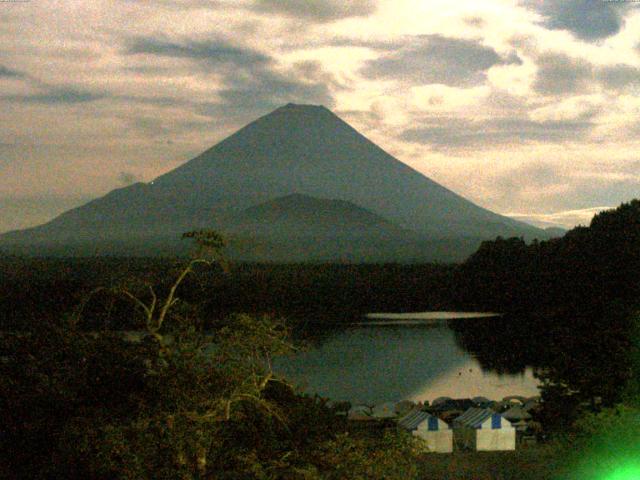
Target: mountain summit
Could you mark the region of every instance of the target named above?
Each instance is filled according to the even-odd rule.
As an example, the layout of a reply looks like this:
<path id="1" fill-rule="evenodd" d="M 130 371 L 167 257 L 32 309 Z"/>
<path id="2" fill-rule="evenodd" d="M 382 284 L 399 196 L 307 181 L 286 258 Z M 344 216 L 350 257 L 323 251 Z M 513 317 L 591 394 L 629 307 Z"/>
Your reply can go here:
<path id="1" fill-rule="evenodd" d="M 197 228 L 230 229 L 248 215 L 246 210 L 294 194 L 285 203 L 292 212 L 291 200 L 312 198 L 347 202 L 354 209 L 361 209 L 381 219 L 380 225 L 392 224 L 395 232 L 406 231 L 427 241 L 450 242 L 489 239 L 499 235 L 505 236 L 546 237 L 544 232 L 529 225 L 501 216 L 475 205 L 399 161 L 374 144 L 323 106 L 287 104 L 249 124 L 195 158 L 147 184 L 139 183 L 113 191 L 103 197 L 72 210 L 41 226 L 0 236 L 0 246 L 17 245 L 47 248 L 53 245 L 72 246 L 79 252 L 113 253 L 113 244 L 125 249 L 136 243 L 135 252 L 144 251 L 144 245 L 179 236 L 181 232 Z M 305 201 L 305 209 L 316 203 Z M 339 204 L 344 211 L 346 204 Z"/>

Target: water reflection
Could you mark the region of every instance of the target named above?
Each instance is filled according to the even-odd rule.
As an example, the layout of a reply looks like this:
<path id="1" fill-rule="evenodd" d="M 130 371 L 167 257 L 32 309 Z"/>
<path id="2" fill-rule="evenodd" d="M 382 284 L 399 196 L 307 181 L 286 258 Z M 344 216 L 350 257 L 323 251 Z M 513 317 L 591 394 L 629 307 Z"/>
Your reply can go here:
<path id="1" fill-rule="evenodd" d="M 406 398 L 414 400 L 431 400 L 439 396 L 464 397 L 481 395 L 490 398 L 499 398 L 513 394 L 528 396 L 537 394 L 537 382 L 533 377 L 531 369 L 523 367 L 517 375 L 503 375 L 483 369 L 477 359 L 465 350 L 464 346 L 470 343 L 460 327 L 454 332 L 450 321 L 423 324 L 401 325 L 366 325 L 334 328 L 316 337 L 311 347 L 292 358 L 280 360 L 276 365 L 276 369 L 307 391 L 338 400 L 347 400 L 357 403 L 378 403 Z"/>
<path id="2" fill-rule="evenodd" d="M 532 366 L 537 366 L 542 356 L 538 335 L 534 335 L 532 323 L 529 319 L 506 316 L 505 317 L 451 320 L 447 322 L 447 326 L 454 332 L 456 345 L 478 361 L 484 371 L 490 371 L 500 374 L 507 374 L 514 375 L 521 374 Z"/>

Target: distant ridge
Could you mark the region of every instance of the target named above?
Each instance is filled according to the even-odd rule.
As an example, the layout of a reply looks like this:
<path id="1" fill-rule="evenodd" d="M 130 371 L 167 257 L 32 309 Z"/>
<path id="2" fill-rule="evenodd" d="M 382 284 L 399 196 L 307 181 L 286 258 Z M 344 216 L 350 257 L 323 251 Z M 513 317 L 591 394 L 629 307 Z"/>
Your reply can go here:
<path id="1" fill-rule="evenodd" d="M 146 184 L 139 183 L 113 191 L 78 208 L 70 210 L 44 225 L 26 230 L 10 232 L 0 236 L 0 249 L 33 253 L 62 252 L 73 254 L 157 254 L 172 251 L 181 232 L 195 228 L 237 229 L 253 215 L 263 216 L 277 205 L 288 205 L 287 211 L 292 214 L 298 201 L 305 202 L 308 221 L 313 202 L 310 198 L 321 199 L 323 208 L 328 208 L 330 202 L 348 202 L 350 207 L 343 211 L 357 215 L 350 220 L 344 218 L 345 230 L 355 231 L 356 225 L 346 225 L 353 220 L 378 219 L 380 229 L 402 232 L 413 240 L 417 237 L 428 242 L 474 244 L 500 235 L 546 238 L 547 233 L 530 225 L 499 215 L 477 206 L 414 170 L 385 152 L 323 106 L 287 104 L 249 124 L 190 161 Z M 337 208 L 346 204 L 334 203 L 325 213 Z"/>
<path id="2" fill-rule="evenodd" d="M 246 246 L 235 254 L 249 260 L 286 262 L 297 261 L 326 261 L 335 260 L 368 261 L 427 260 L 425 253 L 428 249 L 424 242 L 417 234 L 399 228 L 378 215 L 347 201 L 336 199 L 323 199 L 301 194 L 290 194 L 248 208 L 228 218 L 220 229 L 231 241 L 231 247 Z"/>
<path id="3" fill-rule="evenodd" d="M 351 230 L 364 231 L 374 229 L 392 231 L 396 234 L 402 234 L 402 230 L 398 228 L 380 216 L 373 213 L 348 201 L 336 199 L 324 199 L 296 193 L 274 199 L 246 209 L 229 219 L 230 227 L 235 228 L 241 225 L 262 226 L 274 231 L 274 233 L 280 233 L 279 227 L 284 223 L 303 230 L 296 232 L 288 232 L 287 235 L 296 233 L 308 235 L 315 232 L 317 228 L 327 229 L 327 233 L 336 233 L 338 229 L 342 227 Z M 312 233 L 308 229 L 314 229 Z"/>

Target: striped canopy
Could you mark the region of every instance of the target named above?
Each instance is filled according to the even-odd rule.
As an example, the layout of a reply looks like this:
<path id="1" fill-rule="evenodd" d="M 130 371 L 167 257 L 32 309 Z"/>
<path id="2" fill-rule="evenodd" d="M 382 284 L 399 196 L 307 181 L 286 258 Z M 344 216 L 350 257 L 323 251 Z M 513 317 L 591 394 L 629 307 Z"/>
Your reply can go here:
<path id="1" fill-rule="evenodd" d="M 488 428 L 488 421 L 491 420 L 491 429 L 509 428 L 511 425 L 508 421 L 504 423 L 501 415 L 489 409 L 477 408 L 474 407 L 469 409 L 454 420 L 454 424 L 460 426 L 477 429 L 483 428 L 483 425 Z"/>
<path id="2" fill-rule="evenodd" d="M 422 426 L 426 422 L 427 431 L 437 431 L 450 428 L 445 422 L 436 417 L 431 415 L 427 412 L 416 409 L 409 413 L 398 421 L 399 426 L 409 431 L 415 430 Z"/>

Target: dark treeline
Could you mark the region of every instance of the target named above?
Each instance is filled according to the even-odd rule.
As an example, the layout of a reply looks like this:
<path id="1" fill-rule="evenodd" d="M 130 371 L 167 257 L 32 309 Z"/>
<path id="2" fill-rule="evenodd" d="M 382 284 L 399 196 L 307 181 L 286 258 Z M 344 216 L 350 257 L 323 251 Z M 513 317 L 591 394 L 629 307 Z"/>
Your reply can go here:
<path id="1" fill-rule="evenodd" d="M 226 272 L 219 268 L 205 269 L 186 279 L 180 290 L 180 297 L 190 303 L 198 304 L 204 319 L 212 322 L 231 313 L 271 314 L 301 320 L 335 322 L 349 321 L 370 311 L 413 311 L 451 308 L 455 306 L 451 295 L 454 266 L 431 264 L 414 265 L 392 264 L 231 264 Z M 134 304 L 118 293 L 118 289 L 126 288 L 144 297 L 149 284 L 161 292 L 166 291 L 174 274 L 185 259 L 99 257 L 95 258 L 32 258 L 7 256 L 0 259 L 0 328 L 5 330 L 20 329 L 24 326 L 59 317 L 63 313 L 72 311 L 91 295 L 91 301 L 86 304 L 88 328 L 137 328 L 131 321 Z M 112 288 L 94 292 L 99 286 Z"/>
<path id="2" fill-rule="evenodd" d="M 634 200 L 613 210 L 602 212 L 594 217 L 589 227 L 577 227 L 561 238 L 528 244 L 519 238 L 502 239 L 486 242 L 456 271 L 453 283 L 456 297 L 466 308 L 495 310 L 508 313 L 504 318 L 490 325 L 480 322 L 453 325 L 462 346 L 475 354 L 484 366 L 501 371 L 519 371 L 527 365 L 538 367 L 538 376 L 543 381 L 542 393 L 548 407 L 545 412 L 547 425 L 558 427 L 573 422 L 580 414 L 580 405 L 589 402 L 591 410 L 614 404 L 626 398 L 631 384 L 638 383 L 637 354 L 638 311 L 640 296 L 640 201 Z"/>
<path id="3" fill-rule="evenodd" d="M 454 267 L 438 265 L 364 264 L 241 264 L 231 270 L 228 276 L 211 277 L 211 283 L 214 287 L 215 296 L 206 302 L 205 307 L 212 316 L 240 310 L 255 313 L 270 313 L 315 321 L 319 320 L 341 322 L 374 311 L 410 311 L 445 308 L 450 305 L 449 292 Z"/>
<path id="4" fill-rule="evenodd" d="M 486 308 L 512 312 L 524 312 L 568 313 L 586 315 L 606 313 L 614 302 L 634 308 L 638 306 L 640 287 L 638 276 L 640 269 L 640 200 L 634 200 L 613 210 L 601 212 L 594 217 L 589 227 L 580 226 L 566 233 L 564 237 L 528 244 L 518 238 L 502 239 L 483 243 L 479 249 L 459 269 L 456 282 L 458 299 L 470 308 Z"/>

